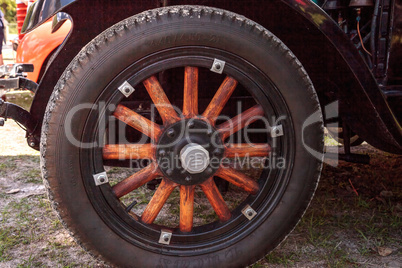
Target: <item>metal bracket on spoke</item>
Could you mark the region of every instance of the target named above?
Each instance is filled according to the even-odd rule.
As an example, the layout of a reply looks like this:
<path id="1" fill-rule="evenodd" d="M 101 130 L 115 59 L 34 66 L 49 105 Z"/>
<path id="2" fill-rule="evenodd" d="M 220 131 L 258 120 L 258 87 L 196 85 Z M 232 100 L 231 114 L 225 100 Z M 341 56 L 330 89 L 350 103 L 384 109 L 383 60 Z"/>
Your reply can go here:
<path id="1" fill-rule="evenodd" d="M 247 219 L 252 220 L 257 214 L 257 213 L 253 208 L 252 209 L 250 205 L 247 205 L 247 206 L 243 208 L 242 212 L 245 216 Z"/>
<path id="2" fill-rule="evenodd" d="M 172 237 L 172 232 L 168 230 L 161 230 L 161 235 L 159 241 L 160 245 L 161 244 L 169 245 Z"/>
<path id="3" fill-rule="evenodd" d="M 118 89 L 124 96 L 128 98 L 133 92 L 134 94 L 135 88 L 133 88 L 126 80 Z"/>
<path id="4" fill-rule="evenodd" d="M 105 184 L 109 182 L 106 172 L 104 172 L 97 174 L 93 175 L 93 176 L 96 186 L 99 186 Z"/>
<path id="5" fill-rule="evenodd" d="M 215 58 L 212 66 L 210 70 L 213 72 L 220 74 L 222 74 L 226 63 L 225 62 L 225 61 L 220 60 L 216 59 Z"/>
<path id="6" fill-rule="evenodd" d="M 273 126 L 271 129 L 271 137 L 274 138 L 279 137 L 284 135 L 283 129 L 282 125 L 277 125 L 279 126 Z"/>

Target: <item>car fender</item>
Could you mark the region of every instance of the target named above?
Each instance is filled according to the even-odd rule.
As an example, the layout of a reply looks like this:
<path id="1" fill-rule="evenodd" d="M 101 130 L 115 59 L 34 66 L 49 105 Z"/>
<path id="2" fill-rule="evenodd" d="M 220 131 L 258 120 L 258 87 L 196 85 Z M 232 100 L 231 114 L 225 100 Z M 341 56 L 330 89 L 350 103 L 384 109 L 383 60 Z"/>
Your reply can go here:
<path id="1" fill-rule="evenodd" d="M 38 79 L 41 72 L 43 73 L 42 68 L 45 68 L 44 64 L 55 50 L 60 46 L 68 34 L 70 30 L 72 25 L 71 21 L 65 21 L 63 24 L 56 32 L 52 33 L 52 22 L 53 21 L 49 20 L 39 26 L 33 31 L 28 32 L 21 41 L 17 50 L 16 57 L 16 63 L 30 63 L 34 65 L 34 72 L 28 73 L 27 78 L 35 82 L 38 82 Z"/>

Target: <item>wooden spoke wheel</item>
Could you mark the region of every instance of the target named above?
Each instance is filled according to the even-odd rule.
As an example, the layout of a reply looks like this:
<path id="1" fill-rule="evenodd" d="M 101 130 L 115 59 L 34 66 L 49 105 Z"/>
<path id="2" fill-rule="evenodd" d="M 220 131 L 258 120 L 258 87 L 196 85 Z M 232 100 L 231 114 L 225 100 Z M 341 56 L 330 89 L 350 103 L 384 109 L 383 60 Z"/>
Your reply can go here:
<path id="1" fill-rule="evenodd" d="M 186 6 L 156 10 L 148 13 L 149 19 L 141 20 L 141 15 L 135 16 L 114 26 L 89 44 L 75 59 L 60 80 L 49 105 L 43 131 L 42 147 L 44 177 L 48 182 L 50 196 L 65 225 L 87 250 L 119 267 L 167 267 L 174 266 L 243 267 L 256 261 L 283 240 L 300 219 L 313 195 L 320 174 L 321 162 L 319 158 L 323 145 L 323 124 L 320 117 L 312 123 L 311 116 L 319 112 L 319 103 L 310 81 L 303 68 L 290 51 L 273 35 L 245 18 L 216 9 Z M 155 190 L 146 189 L 150 183 Z"/>
<path id="2" fill-rule="evenodd" d="M 148 166 L 113 186 L 113 192 L 117 198 L 121 198 L 142 186 L 146 183 L 158 177 L 162 177 L 161 183 L 141 216 L 141 222 L 152 225 L 169 196 L 177 186 L 180 190 L 180 219 L 179 228 L 181 232 L 191 232 L 193 227 L 194 199 L 195 187 L 199 185 L 214 209 L 219 219 L 223 222 L 228 221 L 232 215 L 212 177 L 218 176 L 248 193 L 256 196 L 260 187 L 258 182 L 243 173 L 220 164 L 224 157 L 268 157 L 271 150 L 270 145 L 265 143 L 259 144 L 224 143 L 225 139 L 247 126 L 260 119 L 264 119 L 264 112 L 261 105 L 257 104 L 223 124 L 217 125 L 216 121 L 239 83 L 235 78 L 227 76 L 222 83 L 206 109 L 201 115 L 198 111 L 198 75 L 199 67 L 184 66 L 184 77 L 183 111 L 180 116 L 173 107 L 155 75 L 142 81 L 161 117 L 163 125 L 159 125 L 141 116 L 119 103 L 113 115 L 119 120 L 134 128 L 143 134 L 151 138 L 152 143 L 142 144 L 108 144 L 103 147 L 103 158 L 107 160 L 113 159 L 132 160 L 135 153 L 135 158 L 148 159 L 153 162 Z"/>

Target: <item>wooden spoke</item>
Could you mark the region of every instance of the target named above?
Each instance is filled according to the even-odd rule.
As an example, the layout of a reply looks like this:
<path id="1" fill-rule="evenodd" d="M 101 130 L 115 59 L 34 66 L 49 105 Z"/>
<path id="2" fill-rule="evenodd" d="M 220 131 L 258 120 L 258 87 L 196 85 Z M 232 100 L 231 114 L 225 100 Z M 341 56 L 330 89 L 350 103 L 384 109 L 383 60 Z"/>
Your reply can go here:
<path id="1" fill-rule="evenodd" d="M 246 126 L 254 122 L 264 116 L 264 112 L 261 106 L 260 105 L 256 105 L 251 108 L 240 114 L 228 121 L 218 126 L 218 133 L 219 131 L 223 140 L 240 130 Z"/>
<path id="2" fill-rule="evenodd" d="M 184 88 L 183 110 L 183 114 L 186 118 L 190 118 L 194 117 L 199 114 L 198 113 L 198 68 L 194 67 L 185 67 Z"/>
<path id="3" fill-rule="evenodd" d="M 193 224 L 194 201 L 195 186 L 189 186 L 181 185 L 180 188 L 180 224 L 179 224 L 181 232 L 189 232 L 192 230 Z"/>
<path id="4" fill-rule="evenodd" d="M 113 190 L 117 198 L 119 198 L 127 194 L 143 185 L 148 182 L 160 176 L 160 174 L 158 170 L 157 165 L 154 161 L 151 164 L 137 172 L 131 176 L 115 185 L 113 188 Z"/>
<path id="5" fill-rule="evenodd" d="M 154 153 L 155 149 L 153 144 L 112 144 L 114 145 L 109 144 L 104 146 L 103 151 L 103 159 L 154 159 Z"/>
<path id="6" fill-rule="evenodd" d="M 166 201 L 170 195 L 177 185 L 177 184 L 169 180 L 165 179 L 164 178 L 148 204 L 142 215 L 141 219 L 144 223 L 148 224 L 152 224 L 156 218 Z"/>
<path id="7" fill-rule="evenodd" d="M 143 81 L 143 83 L 155 105 L 158 110 L 161 117 L 165 125 L 166 124 L 172 124 L 180 120 L 180 119 L 170 102 L 160 84 L 155 76 L 153 76 Z"/>
<path id="8" fill-rule="evenodd" d="M 230 219 L 231 217 L 231 213 L 221 194 L 214 181 L 213 178 L 210 178 L 200 185 L 207 198 L 221 221 L 226 221 Z"/>
<path id="9" fill-rule="evenodd" d="M 226 146 L 225 155 L 225 156 L 229 158 L 240 157 L 264 157 L 268 156 L 271 151 L 271 147 L 267 144 L 230 144 Z"/>
<path id="10" fill-rule="evenodd" d="M 203 116 L 207 118 L 212 124 L 216 121 L 217 117 L 219 116 L 230 97 L 237 86 L 238 82 L 235 79 L 228 76 L 223 82 L 215 95 L 205 111 L 204 110 Z"/>
<path id="11" fill-rule="evenodd" d="M 256 194 L 259 190 L 259 186 L 257 182 L 253 180 L 249 177 L 243 173 L 236 170 L 232 168 L 220 168 L 215 175 L 222 178 L 239 187 L 252 194 Z"/>
<path id="12" fill-rule="evenodd" d="M 159 125 L 151 121 L 135 112 L 128 108 L 122 105 L 118 105 L 114 113 L 114 116 L 121 121 L 141 132 L 149 137 L 155 141 L 156 141 L 159 136 L 161 135 L 162 131 Z"/>

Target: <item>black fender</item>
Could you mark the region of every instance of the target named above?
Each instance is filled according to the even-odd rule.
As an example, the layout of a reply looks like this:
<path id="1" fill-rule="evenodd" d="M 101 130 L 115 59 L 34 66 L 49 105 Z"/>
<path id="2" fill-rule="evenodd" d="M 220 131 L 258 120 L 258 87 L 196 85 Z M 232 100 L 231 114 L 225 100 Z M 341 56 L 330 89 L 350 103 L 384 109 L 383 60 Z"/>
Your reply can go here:
<path id="1" fill-rule="evenodd" d="M 325 12 L 309 0 L 240 0 L 236 1 L 222 0 L 170 0 L 168 4 L 175 5 L 186 4 L 212 6 L 232 11 L 245 16 L 257 22 L 275 34 L 288 46 L 303 64 L 314 84 L 323 107 L 332 101 L 339 100 L 340 114 L 343 119 L 355 133 L 372 145 L 382 150 L 394 153 L 402 153 L 402 129 L 387 103 L 374 77 L 358 51 L 339 27 Z M 57 11 L 67 12 L 73 18 L 73 29 L 70 35 L 49 67 L 40 83 L 31 108 L 32 115 L 41 124 L 47 103 L 55 85 L 66 67 L 82 48 L 86 44 L 101 32 L 110 26 L 127 17 L 149 9 L 156 8 L 161 1 L 138 0 L 136 1 L 118 0 L 111 1 L 107 0 L 40 0 L 42 7 L 41 15 L 33 15 L 31 23 L 27 23 L 27 30 L 34 28 L 37 24 L 45 20 Z M 51 8 L 49 3 L 58 4 L 61 10 Z M 48 11 L 44 11 L 45 7 L 49 7 Z M 39 137 L 40 132 L 34 134 Z"/>

